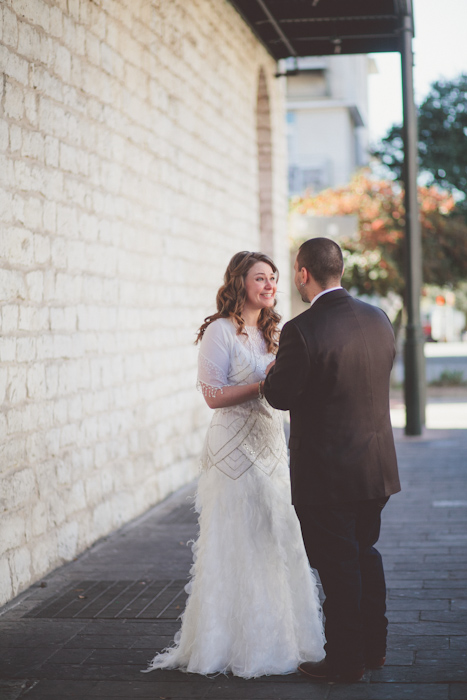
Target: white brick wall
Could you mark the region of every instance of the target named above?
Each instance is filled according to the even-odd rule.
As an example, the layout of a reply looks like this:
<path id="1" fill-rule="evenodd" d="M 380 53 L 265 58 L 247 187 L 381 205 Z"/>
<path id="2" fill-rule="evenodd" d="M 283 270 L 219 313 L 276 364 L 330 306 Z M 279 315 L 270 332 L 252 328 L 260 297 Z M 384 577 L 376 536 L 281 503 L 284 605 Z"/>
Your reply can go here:
<path id="1" fill-rule="evenodd" d="M 259 211 L 256 109 L 259 72 L 263 67 L 269 92 L 273 148 L 273 246 L 286 292 L 285 175 L 282 83 L 274 78 L 275 64 L 227 0 L 4 0 L 0 5 L 0 245 L 0 446 L 0 602 L 6 601 L 59 564 L 75 556 L 100 537 L 146 509 L 197 474 L 197 459 L 209 414 L 195 388 L 196 366 L 195 331 L 210 310 L 228 258 L 236 251 L 259 247 Z"/>

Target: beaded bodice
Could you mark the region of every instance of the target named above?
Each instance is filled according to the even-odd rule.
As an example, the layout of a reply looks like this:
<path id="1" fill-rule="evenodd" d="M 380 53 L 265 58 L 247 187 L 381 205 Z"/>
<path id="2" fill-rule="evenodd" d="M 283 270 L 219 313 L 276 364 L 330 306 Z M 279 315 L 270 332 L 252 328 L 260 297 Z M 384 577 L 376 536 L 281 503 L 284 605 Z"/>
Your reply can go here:
<path id="1" fill-rule="evenodd" d="M 207 435 L 202 455 L 202 467 L 206 469 L 216 467 L 231 478 L 236 479 L 253 466 L 270 476 L 286 452 L 281 414 L 270 406 L 265 399 L 258 398 L 239 405 L 215 410 Z M 206 331 L 200 349 L 198 380 L 203 391 L 214 394 L 226 386 L 252 383 L 265 378 L 266 367 L 274 357 L 267 349 L 261 331 L 255 327 L 246 327 L 246 333 L 237 335 L 235 326 L 227 319 L 219 319 L 211 324 Z"/>

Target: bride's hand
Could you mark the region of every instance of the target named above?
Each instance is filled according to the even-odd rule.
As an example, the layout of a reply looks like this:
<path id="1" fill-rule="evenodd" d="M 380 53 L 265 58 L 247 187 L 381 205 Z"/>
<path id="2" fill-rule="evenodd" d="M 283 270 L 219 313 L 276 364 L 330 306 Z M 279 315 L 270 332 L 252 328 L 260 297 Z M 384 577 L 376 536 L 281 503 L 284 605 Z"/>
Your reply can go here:
<path id="1" fill-rule="evenodd" d="M 267 376 L 270 370 L 275 364 L 276 360 L 274 360 L 270 362 L 266 368 L 265 373 L 266 371 L 266 376 Z"/>

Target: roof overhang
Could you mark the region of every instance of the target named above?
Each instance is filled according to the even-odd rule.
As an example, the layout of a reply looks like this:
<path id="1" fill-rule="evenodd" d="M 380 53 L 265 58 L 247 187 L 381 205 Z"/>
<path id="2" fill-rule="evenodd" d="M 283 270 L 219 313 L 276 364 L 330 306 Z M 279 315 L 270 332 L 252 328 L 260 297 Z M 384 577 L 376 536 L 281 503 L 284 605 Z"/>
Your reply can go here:
<path id="1" fill-rule="evenodd" d="M 338 54 L 362 54 L 378 52 L 398 52 L 402 50 L 401 36 L 406 16 L 410 17 L 412 28 L 413 24 L 412 0 L 229 0 L 276 60 L 289 57 L 310 56 L 320 56 Z"/>

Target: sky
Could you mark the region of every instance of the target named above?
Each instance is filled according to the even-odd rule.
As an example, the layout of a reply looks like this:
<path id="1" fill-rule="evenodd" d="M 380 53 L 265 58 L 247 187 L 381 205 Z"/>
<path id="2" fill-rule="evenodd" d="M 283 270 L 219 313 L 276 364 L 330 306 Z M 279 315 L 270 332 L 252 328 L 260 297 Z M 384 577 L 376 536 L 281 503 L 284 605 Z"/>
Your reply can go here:
<path id="1" fill-rule="evenodd" d="M 413 46 L 415 62 L 414 75 L 415 101 L 419 104 L 428 93 L 432 82 L 441 78 L 454 78 L 462 72 L 467 73 L 467 0 L 414 0 L 415 35 Z M 370 54 L 375 60 L 379 73 L 369 75 L 369 120 L 370 142 L 374 143 L 386 134 L 389 128 L 395 123 L 402 123 L 402 113 L 400 55 L 395 53 Z"/>

